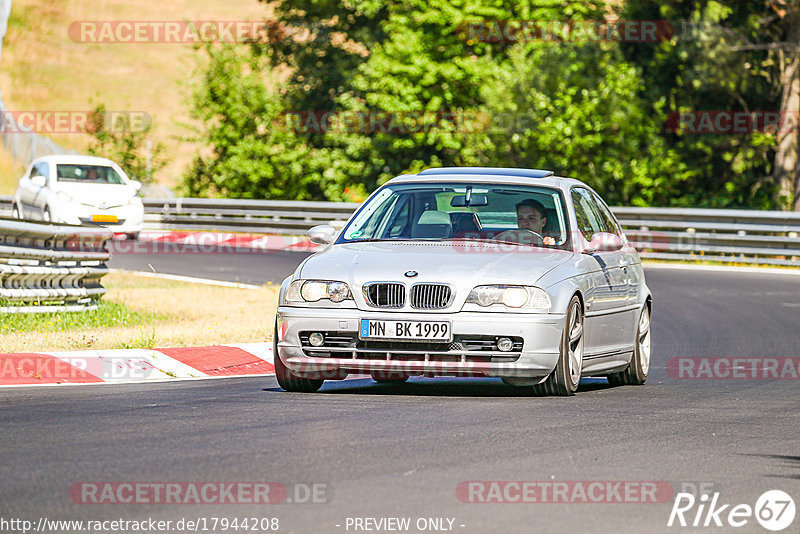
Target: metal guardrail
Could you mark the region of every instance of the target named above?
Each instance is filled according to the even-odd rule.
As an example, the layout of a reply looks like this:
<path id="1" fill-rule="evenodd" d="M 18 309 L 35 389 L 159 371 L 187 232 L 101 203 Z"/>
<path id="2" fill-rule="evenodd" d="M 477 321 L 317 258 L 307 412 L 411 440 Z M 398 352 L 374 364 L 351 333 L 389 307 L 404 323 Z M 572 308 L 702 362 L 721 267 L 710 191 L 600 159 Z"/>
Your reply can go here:
<path id="1" fill-rule="evenodd" d="M 662 259 L 727 261 L 800 266 L 800 212 L 707 209 L 615 207 L 613 211 L 623 226 L 629 238 L 646 258 Z M 350 216 L 359 204 L 324 202 L 178 198 L 174 199 L 144 199 L 147 229 L 158 229 L 240 232 L 301 235 L 312 226 L 329 223 L 340 224 Z M 0 212 L 10 213 L 10 197 L 0 197 Z"/>
<path id="2" fill-rule="evenodd" d="M 0 313 L 27 313 L 61 311 L 82 311 L 97 308 L 98 301 L 106 291 L 99 281 L 109 271 L 105 264 L 110 256 L 105 243 L 114 236 L 108 229 L 39 223 L 0 218 Z"/>
<path id="3" fill-rule="evenodd" d="M 295 235 L 301 235 L 314 225 L 346 221 L 359 204 L 328 202 L 215 199 L 178 198 L 161 200 L 144 199 L 147 223 L 156 224 L 160 228 L 185 230 L 189 229 L 242 232 L 264 232 Z"/>
<path id="4" fill-rule="evenodd" d="M 617 207 L 613 210 L 631 241 L 645 258 L 677 260 L 714 261 L 800 266 L 800 212 L 679 208 L 645 208 Z"/>

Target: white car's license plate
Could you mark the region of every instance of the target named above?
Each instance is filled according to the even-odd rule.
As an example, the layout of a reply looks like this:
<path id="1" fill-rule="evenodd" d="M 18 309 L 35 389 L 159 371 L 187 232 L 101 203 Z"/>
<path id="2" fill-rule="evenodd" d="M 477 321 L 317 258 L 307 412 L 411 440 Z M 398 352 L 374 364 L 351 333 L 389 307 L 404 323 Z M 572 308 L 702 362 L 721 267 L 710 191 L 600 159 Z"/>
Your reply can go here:
<path id="1" fill-rule="evenodd" d="M 415 321 L 393 320 L 375 320 L 361 319 L 359 332 L 361 339 L 392 339 L 449 342 L 453 340 L 450 322 L 445 321 Z"/>

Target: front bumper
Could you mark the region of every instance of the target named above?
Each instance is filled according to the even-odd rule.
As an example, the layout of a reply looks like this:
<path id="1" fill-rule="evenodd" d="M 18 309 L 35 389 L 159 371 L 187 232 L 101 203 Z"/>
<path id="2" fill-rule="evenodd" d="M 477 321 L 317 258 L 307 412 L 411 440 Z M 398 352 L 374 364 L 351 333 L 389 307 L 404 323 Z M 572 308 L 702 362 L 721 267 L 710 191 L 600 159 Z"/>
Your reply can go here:
<path id="1" fill-rule="evenodd" d="M 144 219 L 144 207 L 140 204 L 126 205 L 103 209 L 82 204 L 71 203 L 66 205 L 54 206 L 52 214 L 54 221 L 77 225 L 105 227 L 116 233 L 137 233 L 142 230 Z M 116 216 L 119 222 L 113 223 L 91 222 L 92 215 L 109 216 Z"/>
<path id="2" fill-rule="evenodd" d="M 308 378 L 341 379 L 352 373 L 367 373 L 376 372 L 402 375 L 495 377 L 506 378 L 539 378 L 547 376 L 555 367 L 558 359 L 565 314 L 532 314 L 461 312 L 412 314 L 343 309 L 279 307 L 277 315 L 278 356 L 295 375 Z M 331 332 L 339 334 L 342 338 L 357 337 L 360 319 L 451 321 L 453 335 L 459 337 L 492 336 L 522 338 L 522 349 L 515 352 L 501 352 L 497 349 L 476 351 L 452 346 L 447 350 L 433 350 L 421 344 L 419 350 L 405 342 L 383 348 L 340 347 L 327 351 L 325 347 L 313 348 L 304 343 L 300 333 L 315 332 Z"/>

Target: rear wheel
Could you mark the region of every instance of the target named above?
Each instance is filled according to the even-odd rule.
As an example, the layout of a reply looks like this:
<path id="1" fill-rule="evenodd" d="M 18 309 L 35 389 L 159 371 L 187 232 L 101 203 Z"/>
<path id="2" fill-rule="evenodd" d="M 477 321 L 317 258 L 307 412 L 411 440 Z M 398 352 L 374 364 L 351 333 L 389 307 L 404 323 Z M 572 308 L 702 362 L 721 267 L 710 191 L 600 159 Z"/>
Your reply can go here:
<path id="1" fill-rule="evenodd" d="M 645 383 L 649 372 L 651 349 L 650 326 L 650 311 L 649 306 L 645 305 L 640 316 L 638 324 L 633 356 L 629 365 L 624 371 L 612 374 L 608 376 L 609 383 L 614 386 L 625 385 L 641 385 Z"/>
<path id="2" fill-rule="evenodd" d="M 569 396 L 574 395 L 578 388 L 582 370 L 582 365 L 584 341 L 584 317 L 580 299 L 574 295 L 568 306 L 562 338 L 559 359 L 555 369 L 544 382 L 533 386 L 534 393 L 538 395 L 550 395 Z"/>
<path id="3" fill-rule="evenodd" d="M 299 392 L 310 393 L 318 391 L 325 380 L 319 379 L 311 379 L 299 377 L 291 372 L 282 361 L 278 352 L 278 342 L 277 323 L 274 333 L 273 347 L 274 363 L 277 381 L 281 388 L 289 392 Z"/>

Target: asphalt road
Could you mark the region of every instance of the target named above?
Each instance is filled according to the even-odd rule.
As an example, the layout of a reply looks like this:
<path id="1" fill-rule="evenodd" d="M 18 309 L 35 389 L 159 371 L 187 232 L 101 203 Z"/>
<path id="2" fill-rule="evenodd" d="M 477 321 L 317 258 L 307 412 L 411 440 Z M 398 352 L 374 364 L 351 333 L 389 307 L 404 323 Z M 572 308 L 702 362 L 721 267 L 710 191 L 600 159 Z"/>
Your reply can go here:
<path id="1" fill-rule="evenodd" d="M 797 380 L 692 380 L 671 378 L 664 367 L 670 358 L 699 356 L 768 357 L 798 356 L 800 337 L 800 276 L 710 272 L 647 268 L 647 278 L 654 294 L 653 367 L 646 386 L 611 388 L 602 380 L 583 380 L 579 393 L 573 398 L 538 398 L 494 380 L 416 379 L 403 386 L 378 385 L 366 379 L 326 384 L 318 395 L 281 393 L 273 379 L 232 379 L 145 385 L 53 387 L 0 390 L 0 518 L 93 520 L 264 517 L 279 519 L 280 532 L 317 533 L 355 532 L 353 518 L 409 517 L 413 533 L 418 518 L 453 518 L 452 530 L 459 533 L 684 532 L 692 528 L 666 527 L 673 503 L 566 503 L 484 504 L 460 502 L 455 490 L 464 481 L 654 481 L 670 484 L 675 493 L 694 484 L 720 493 L 719 503 L 754 505 L 764 490 L 779 489 L 789 493 L 800 506 L 800 394 Z M 69 487 L 83 481 L 272 481 L 284 484 L 324 484 L 328 502 L 315 504 L 229 505 L 84 505 L 71 502 Z M 279 279 L 288 265 L 266 255 L 247 257 L 229 271 L 216 271 L 212 260 L 180 272 L 253 282 Z M 696 529 L 713 532 L 767 532 L 752 517 L 744 527 Z M 783 532 L 800 532 L 799 517 Z M 693 522 L 697 506 L 685 515 Z"/>
<path id="2" fill-rule="evenodd" d="M 180 275 L 250 284 L 260 284 L 268 282 L 279 282 L 294 271 L 298 264 L 310 254 L 306 252 L 272 251 L 258 251 L 240 254 L 220 253 L 171 254 L 136 253 L 113 255 L 108 265 L 112 268 Z"/>

